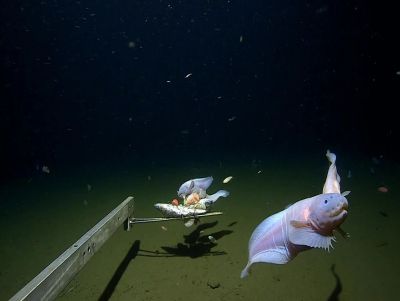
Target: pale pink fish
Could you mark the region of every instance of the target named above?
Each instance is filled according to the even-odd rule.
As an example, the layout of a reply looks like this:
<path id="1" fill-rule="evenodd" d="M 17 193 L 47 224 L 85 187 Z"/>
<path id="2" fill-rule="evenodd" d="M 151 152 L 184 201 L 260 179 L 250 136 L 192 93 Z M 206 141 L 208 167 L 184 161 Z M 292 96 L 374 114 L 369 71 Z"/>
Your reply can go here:
<path id="1" fill-rule="evenodd" d="M 343 223 L 347 216 L 348 203 L 345 197 L 349 192 L 340 193 L 340 178 L 337 173 L 335 163 L 335 155 L 328 151 L 327 156 L 331 163 L 322 194 L 299 201 L 284 210 L 269 217 L 256 227 L 249 241 L 249 259 L 248 263 L 242 272 L 241 277 L 246 277 L 249 273 L 250 266 L 254 263 L 261 262 L 277 264 L 286 264 L 296 256 L 299 252 L 313 248 L 318 248 L 329 249 L 335 239 L 333 231 L 338 230 L 342 235 L 346 234 L 338 227 Z"/>
<path id="2" fill-rule="evenodd" d="M 312 248 L 318 248 L 329 249 L 332 245 L 332 241 L 336 241 L 332 231 L 338 228 L 344 221 L 347 216 L 348 203 L 346 198 L 338 193 L 327 193 L 308 198 L 297 202 L 286 209 L 267 218 L 255 229 L 250 239 L 249 246 L 249 260 L 247 265 L 241 274 L 242 278 L 248 275 L 249 269 L 252 264 L 258 262 L 262 262 L 278 264 L 285 264 L 294 258 L 300 252 Z"/>

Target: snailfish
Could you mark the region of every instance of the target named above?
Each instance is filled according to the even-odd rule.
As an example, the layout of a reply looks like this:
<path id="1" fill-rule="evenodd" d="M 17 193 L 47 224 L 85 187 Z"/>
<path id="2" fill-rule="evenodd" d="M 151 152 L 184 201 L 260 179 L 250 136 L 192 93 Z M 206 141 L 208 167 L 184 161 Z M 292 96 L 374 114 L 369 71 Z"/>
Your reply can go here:
<path id="1" fill-rule="evenodd" d="M 328 150 L 327 157 L 331 164 L 328 171 L 322 194 L 301 200 L 295 203 L 284 210 L 273 215 L 267 218 L 256 227 L 251 236 L 249 243 L 249 259 L 247 264 L 241 273 L 241 279 L 249 275 L 250 266 L 254 263 L 261 262 L 277 264 L 286 264 L 302 251 L 314 248 L 318 248 L 329 249 L 335 239 L 333 231 L 336 230 L 343 235 L 347 234 L 339 227 L 345 220 L 348 214 L 348 202 L 345 196 L 349 194 L 349 192 L 340 193 L 340 180 L 335 164 L 336 156 Z"/>
<path id="2" fill-rule="evenodd" d="M 299 201 L 284 210 L 269 217 L 256 227 L 250 239 L 249 246 L 249 260 L 245 268 L 241 273 L 241 278 L 246 277 L 249 273 L 249 269 L 252 264 L 258 262 L 262 262 L 278 264 L 286 264 L 291 260 L 300 252 L 312 248 L 318 248 L 329 249 L 332 245 L 332 241 L 336 241 L 332 231 L 337 228 L 343 223 L 347 216 L 348 203 L 346 198 L 338 193 L 326 193 Z"/>
<path id="3" fill-rule="evenodd" d="M 205 192 L 213 182 L 213 177 L 209 177 L 193 179 L 187 181 L 181 185 L 177 192 L 178 196 L 182 198 L 184 198 L 194 192 L 201 194 L 199 195 L 205 194 Z"/>

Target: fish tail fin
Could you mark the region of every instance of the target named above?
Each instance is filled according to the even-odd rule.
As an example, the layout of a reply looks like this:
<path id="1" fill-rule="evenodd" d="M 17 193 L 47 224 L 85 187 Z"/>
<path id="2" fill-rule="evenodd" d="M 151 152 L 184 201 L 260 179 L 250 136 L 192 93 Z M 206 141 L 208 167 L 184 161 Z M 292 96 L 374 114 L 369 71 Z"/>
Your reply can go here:
<path id="1" fill-rule="evenodd" d="M 211 195 L 207 196 L 207 199 L 211 200 L 212 203 L 216 202 L 218 198 L 223 197 L 228 197 L 230 193 L 228 191 L 224 190 L 220 190 L 215 193 Z"/>
<path id="2" fill-rule="evenodd" d="M 250 270 L 251 262 L 248 262 L 248 263 L 244 269 L 243 269 L 241 273 L 240 278 L 242 278 L 242 279 L 248 276 L 249 276 L 250 272 Z"/>
<path id="3" fill-rule="evenodd" d="M 326 156 L 331 164 L 335 164 L 336 160 L 336 155 L 333 153 L 329 151 L 331 150 L 327 150 Z"/>

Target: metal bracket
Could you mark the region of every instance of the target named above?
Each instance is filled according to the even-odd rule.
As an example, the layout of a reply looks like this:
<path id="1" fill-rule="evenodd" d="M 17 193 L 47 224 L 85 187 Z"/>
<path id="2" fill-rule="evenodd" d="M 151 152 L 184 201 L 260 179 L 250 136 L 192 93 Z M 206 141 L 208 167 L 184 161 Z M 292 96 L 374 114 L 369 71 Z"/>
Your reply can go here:
<path id="1" fill-rule="evenodd" d="M 128 218 L 128 224 L 127 228 L 129 232 L 132 226 L 130 225 L 141 223 L 146 223 L 161 222 L 177 220 L 185 220 L 193 218 L 197 219 L 197 218 L 213 216 L 221 215 L 224 213 L 222 212 L 207 212 L 209 213 L 200 214 L 196 214 L 192 216 L 178 217 L 164 217 L 144 218 L 136 218 L 134 217 Z"/>

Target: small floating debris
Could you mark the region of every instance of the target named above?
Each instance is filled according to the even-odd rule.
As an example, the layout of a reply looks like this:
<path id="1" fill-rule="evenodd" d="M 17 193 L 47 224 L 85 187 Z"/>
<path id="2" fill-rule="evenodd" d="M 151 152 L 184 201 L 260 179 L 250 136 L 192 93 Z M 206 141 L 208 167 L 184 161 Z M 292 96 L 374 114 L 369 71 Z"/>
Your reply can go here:
<path id="1" fill-rule="evenodd" d="M 352 178 L 352 174 L 351 170 L 348 170 L 347 177 L 348 178 Z"/>
<path id="2" fill-rule="evenodd" d="M 383 186 L 379 186 L 377 190 L 382 193 L 387 193 L 389 191 L 387 187 Z"/>
<path id="3" fill-rule="evenodd" d="M 48 166 L 42 166 L 42 172 L 49 174 L 50 172 L 50 170 Z"/>
<path id="4" fill-rule="evenodd" d="M 87 184 L 87 190 L 89 193 L 92 189 L 92 186 L 89 184 Z"/>
<path id="5" fill-rule="evenodd" d="M 210 242 L 216 244 L 217 242 L 217 241 L 213 236 L 209 235 L 208 238 Z"/>
<path id="6" fill-rule="evenodd" d="M 226 177 L 223 181 L 224 185 L 225 184 L 229 182 L 233 179 L 233 176 L 230 176 Z"/>
<path id="7" fill-rule="evenodd" d="M 185 77 L 185 79 L 186 79 L 192 76 L 192 73 L 188 73 Z"/>
<path id="8" fill-rule="evenodd" d="M 233 117 L 228 118 L 229 123 L 230 122 L 234 121 L 237 117 L 235 116 L 231 116 Z"/>
<path id="9" fill-rule="evenodd" d="M 168 230 L 167 227 L 163 226 L 161 226 L 161 228 L 163 231 L 167 231 Z"/>
<path id="10" fill-rule="evenodd" d="M 373 158 L 371 159 L 374 164 L 378 165 L 380 162 L 379 158 L 375 157 L 371 157 Z"/>
<path id="11" fill-rule="evenodd" d="M 262 170 L 260 170 L 256 173 L 259 174 L 263 173 L 262 172 Z"/>

